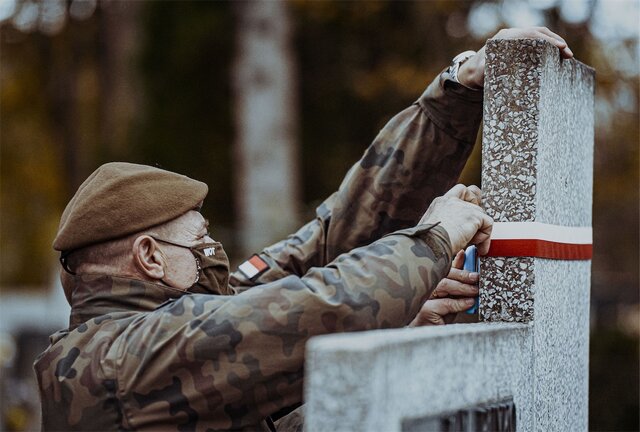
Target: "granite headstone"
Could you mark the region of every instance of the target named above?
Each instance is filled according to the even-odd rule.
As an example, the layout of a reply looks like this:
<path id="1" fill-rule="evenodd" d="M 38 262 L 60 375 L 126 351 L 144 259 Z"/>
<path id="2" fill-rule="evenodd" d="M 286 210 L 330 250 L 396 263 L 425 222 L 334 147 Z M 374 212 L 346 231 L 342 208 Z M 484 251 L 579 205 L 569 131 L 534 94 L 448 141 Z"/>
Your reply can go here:
<path id="1" fill-rule="evenodd" d="M 313 338 L 308 344 L 305 384 L 306 415 L 305 428 L 309 431 L 385 431 L 444 430 L 443 425 L 458 418 L 480 431 L 480 427 L 463 413 L 486 412 L 485 417 L 503 423 L 505 430 L 544 431 L 587 430 L 590 260 L 569 261 L 528 257 L 494 257 L 481 259 L 480 304 L 480 323 L 409 329 L 387 330 Z M 557 49 L 542 40 L 488 40 L 485 85 L 482 182 L 484 207 L 497 222 L 537 222 L 569 227 L 591 227 L 593 144 L 594 70 L 575 60 L 562 60 Z"/>

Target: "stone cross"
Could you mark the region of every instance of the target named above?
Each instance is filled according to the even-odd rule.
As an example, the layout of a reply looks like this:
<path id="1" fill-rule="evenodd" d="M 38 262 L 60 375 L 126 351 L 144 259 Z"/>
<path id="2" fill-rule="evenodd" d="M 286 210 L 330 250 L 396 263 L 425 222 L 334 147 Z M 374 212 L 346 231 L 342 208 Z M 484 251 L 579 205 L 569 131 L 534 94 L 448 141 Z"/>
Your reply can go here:
<path id="1" fill-rule="evenodd" d="M 305 387 L 306 412 L 305 429 L 311 431 L 386 431 L 475 430 L 562 431 L 588 430 L 588 359 L 590 259 L 551 259 L 532 256 L 493 256 L 481 259 L 480 323 L 409 329 L 385 330 L 318 337 L 308 342 Z M 553 227 L 552 234 L 591 229 L 591 219 L 594 122 L 594 70 L 575 60 L 561 60 L 558 50 L 542 40 L 488 40 L 487 49 L 483 141 L 483 206 L 499 225 L 519 224 L 525 232 L 532 226 Z"/>
<path id="2" fill-rule="evenodd" d="M 563 227 L 592 227 L 594 116 L 594 70 L 575 60 L 561 60 L 556 48 L 541 40 L 503 40 L 489 43 L 487 48 L 482 179 L 484 207 L 495 222 L 535 222 Z M 588 409 L 588 346 L 591 260 L 567 260 L 530 257 L 494 257 L 481 259 L 481 281 L 480 312 L 482 322 L 503 321 L 531 322 L 535 425 L 538 430 L 586 430 Z"/>

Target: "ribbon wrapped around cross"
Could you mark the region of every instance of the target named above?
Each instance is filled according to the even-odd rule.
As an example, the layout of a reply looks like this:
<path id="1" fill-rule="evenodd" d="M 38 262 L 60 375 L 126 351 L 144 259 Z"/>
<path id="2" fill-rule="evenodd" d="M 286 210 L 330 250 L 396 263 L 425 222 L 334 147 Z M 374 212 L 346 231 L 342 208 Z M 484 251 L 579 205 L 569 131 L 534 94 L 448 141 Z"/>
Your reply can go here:
<path id="1" fill-rule="evenodd" d="M 592 258 L 593 250 L 592 227 L 572 227 L 555 225 L 536 222 L 496 222 L 493 226 L 490 249 L 487 256 L 492 257 L 533 257 L 563 260 L 588 260 Z"/>

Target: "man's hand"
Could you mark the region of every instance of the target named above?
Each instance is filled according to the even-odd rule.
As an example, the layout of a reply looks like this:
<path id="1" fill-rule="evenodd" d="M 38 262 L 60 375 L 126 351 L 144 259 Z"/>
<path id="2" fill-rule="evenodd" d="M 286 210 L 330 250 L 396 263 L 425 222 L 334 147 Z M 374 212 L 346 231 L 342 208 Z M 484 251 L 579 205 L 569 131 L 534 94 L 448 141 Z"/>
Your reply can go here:
<path id="1" fill-rule="evenodd" d="M 478 295 L 478 290 L 477 285 L 479 277 L 478 273 L 471 273 L 465 270 L 460 270 L 463 268 L 465 256 L 463 250 L 460 250 L 454 259 L 448 276 L 440 282 L 432 294 L 430 299 L 426 301 L 417 315 L 409 325 L 411 327 L 431 325 L 440 325 L 447 324 L 453 321 L 457 313 L 469 309 L 474 303 L 474 298 L 451 298 L 448 296 L 465 297 L 474 297 Z"/>
<path id="2" fill-rule="evenodd" d="M 532 27 L 530 28 L 513 28 L 500 30 L 492 39 L 510 39 L 531 38 L 542 39 L 546 40 L 557 47 L 560 51 L 563 58 L 568 59 L 574 56 L 566 41 L 560 36 L 554 33 L 545 27 Z M 478 89 L 484 87 L 485 51 L 484 45 L 474 56 L 462 64 L 458 72 L 458 78 L 459 82 L 467 87 Z"/>
<path id="3" fill-rule="evenodd" d="M 440 224 L 448 233 L 453 251 L 466 248 L 470 243 L 477 246 L 479 254 L 483 255 L 488 252 L 493 221 L 479 206 L 481 202 L 481 190 L 476 186 L 468 186 L 458 184 L 448 191 L 444 196 L 436 198 L 429 207 L 419 223 L 424 224 L 440 222 Z"/>

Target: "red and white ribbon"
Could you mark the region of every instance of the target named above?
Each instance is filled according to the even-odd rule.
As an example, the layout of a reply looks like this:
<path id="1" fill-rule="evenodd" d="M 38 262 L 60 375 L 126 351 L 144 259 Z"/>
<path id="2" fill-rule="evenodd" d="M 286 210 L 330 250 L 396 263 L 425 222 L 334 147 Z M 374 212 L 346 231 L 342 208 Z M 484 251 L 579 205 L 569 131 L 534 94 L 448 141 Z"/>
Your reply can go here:
<path id="1" fill-rule="evenodd" d="M 534 257 L 564 260 L 588 260 L 592 258 L 593 251 L 592 227 L 571 227 L 554 225 L 536 222 L 496 222 L 493 226 L 490 248 L 487 256 L 494 257 Z"/>

